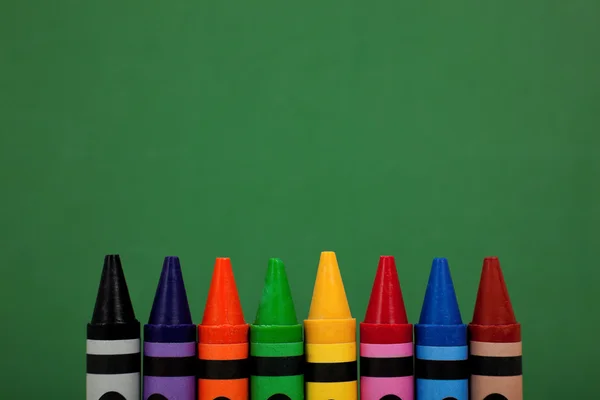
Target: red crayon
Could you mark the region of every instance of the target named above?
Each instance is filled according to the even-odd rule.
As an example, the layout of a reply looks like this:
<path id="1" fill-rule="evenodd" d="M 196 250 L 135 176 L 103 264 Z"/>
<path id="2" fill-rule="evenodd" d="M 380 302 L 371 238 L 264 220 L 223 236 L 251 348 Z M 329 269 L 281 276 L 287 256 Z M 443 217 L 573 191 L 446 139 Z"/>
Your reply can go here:
<path id="1" fill-rule="evenodd" d="M 522 400 L 523 396 L 522 385 L 522 356 L 521 329 L 520 325 L 516 320 L 498 258 L 494 257 L 488 257 L 484 259 L 473 319 L 469 326 L 470 342 L 471 388 L 470 392 L 472 400 Z"/>
<path id="2" fill-rule="evenodd" d="M 205 308 L 202 322 L 198 327 L 198 356 L 199 360 L 198 383 L 198 400 L 224 399 L 235 400 L 248 400 L 248 390 L 249 372 L 247 368 L 248 350 L 248 333 L 249 325 L 245 322 L 241 305 L 229 258 L 217 258 Z"/>
<path id="3" fill-rule="evenodd" d="M 360 323 L 360 366 L 361 384 L 360 388 L 361 400 L 379 400 L 383 398 L 399 398 L 403 400 L 413 400 L 414 393 L 413 374 L 413 327 L 408 321 L 395 263 L 394 257 L 381 255 L 364 322 Z"/>

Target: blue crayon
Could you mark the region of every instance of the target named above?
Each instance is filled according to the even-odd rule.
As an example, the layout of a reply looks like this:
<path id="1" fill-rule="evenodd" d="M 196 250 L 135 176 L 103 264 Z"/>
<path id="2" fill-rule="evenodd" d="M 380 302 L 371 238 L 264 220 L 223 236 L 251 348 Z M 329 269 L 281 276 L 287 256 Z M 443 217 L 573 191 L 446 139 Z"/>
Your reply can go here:
<path id="1" fill-rule="evenodd" d="M 148 324 L 144 326 L 144 381 L 143 400 L 196 400 L 196 394 L 196 327 L 193 323 L 190 311 L 178 257 L 166 257 L 155 296 Z"/>
<path id="2" fill-rule="evenodd" d="M 419 322 L 415 327 L 415 358 L 416 400 L 439 400 L 443 399 L 468 400 L 468 380 L 469 376 L 468 357 L 467 326 L 462 321 L 448 263 L 445 258 L 435 258 L 433 261 Z"/>

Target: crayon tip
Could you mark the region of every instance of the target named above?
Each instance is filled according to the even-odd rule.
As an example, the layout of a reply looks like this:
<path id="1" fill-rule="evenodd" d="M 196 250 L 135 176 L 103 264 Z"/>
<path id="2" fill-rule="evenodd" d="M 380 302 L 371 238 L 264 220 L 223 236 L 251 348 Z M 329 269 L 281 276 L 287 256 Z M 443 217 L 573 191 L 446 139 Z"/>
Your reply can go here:
<path id="1" fill-rule="evenodd" d="M 119 255 L 105 255 L 103 268 L 91 324 L 112 324 L 136 322 L 135 316 Z"/>
<path id="2" fill-rule="evenodd" d="M 148 323 L 154 325 L 186 325 L 193 324 L 182 274 L 179 257 L 169 256 L 164 259 L 162 270 L 154 300 Z"/>
<path id="3" fill-rule="evenodd" d="M 321 255 L 314 287 L 313 294 L 308 319 L 348 319 L 352 318 L 344 287 L 335 253 L 330 251 L 323 251 Z"/>
<path id="4" fill-rule="evenodd" d="M 378 266 L 364 321 L 365 323 L 376 324 L 407 324 L 408 321 L 394 258 L 393 256 L 381 256 L 379 260 Z"/>
<path id="5" fill-rule="evenodd" d="M 202 325 L 214 326 L 223 325 L 241 325 L 245 324 L 243 313 L 233 272 L 230 259 L 228 258 L 217 258 L 215 263 L 211 282 L 202 321 Z"/>
<path id="6" fill-rule="evenodd" d="M 462 321 L 448 262 L 446 258 L 435 258 L 433 261 L 422 308 L 418 324 L 443 325 L 462 325 Z"/>
<path id="7" fill-rule="evenodd" d="M 477 296 L 472 323 L 478 325 L 508 325 L 517 323 L 502 272 L 498 257 L 486 257 L 484 260 L 482 270 Z"/>
<path id="8" fill-rule="evenodd" d="M 254 325 L 297 325 L 298 323 L 284 264 L 283 261 L 277 258 L 271 258 L 268 263 L 266 278 L 261 299 L 255 320 Z"/>

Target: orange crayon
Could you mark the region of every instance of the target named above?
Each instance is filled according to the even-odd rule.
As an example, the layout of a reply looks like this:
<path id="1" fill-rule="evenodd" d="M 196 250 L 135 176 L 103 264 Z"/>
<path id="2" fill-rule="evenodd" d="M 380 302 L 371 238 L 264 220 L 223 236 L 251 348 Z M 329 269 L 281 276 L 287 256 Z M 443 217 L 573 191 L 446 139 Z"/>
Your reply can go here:
<path id="1" fill-rule="evenodd" d="M 248 332 L 249 326 L 245 321 L 231 265 L 230 258 L 217 258 L 215 264 L 202 322 L 198 327 L 198 356 L 199 360 L 198 377 L 198 400 L 248 400 L 249 371 L 247 363 L 249 346 L 248 341 Z"/>

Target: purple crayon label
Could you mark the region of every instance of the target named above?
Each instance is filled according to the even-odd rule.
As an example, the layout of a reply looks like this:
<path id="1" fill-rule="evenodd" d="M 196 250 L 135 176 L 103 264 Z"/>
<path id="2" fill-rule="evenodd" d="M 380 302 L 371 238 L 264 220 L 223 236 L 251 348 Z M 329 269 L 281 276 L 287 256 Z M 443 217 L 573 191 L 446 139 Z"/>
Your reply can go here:
<path id="1" fill-rule="evenodd" d="M 144 400 L 196 400 L 196 381 L 195 377 L 150 377 L 146 376 L 144 379 Z"/>
<path id="2" fill-rule="evenodd" d="M 145 342 L 144 347 L 144 381 L 143 396 L 144 400 L 196 400 L 196 379 L 195 375 L 196 347 L 196 342 L 178 343 L 157 343 Z"/>
<path id="3" fill-rule="evenodd" d="M 196 355 L 196 342 L 176 343 L 158 343 L 144 342 L 144 355 L 151 357 L 187 357 Z"/>

